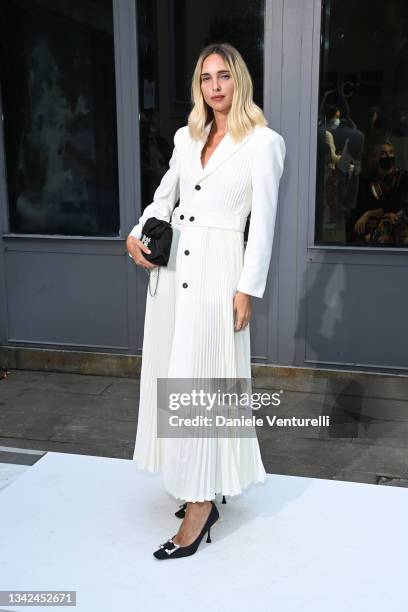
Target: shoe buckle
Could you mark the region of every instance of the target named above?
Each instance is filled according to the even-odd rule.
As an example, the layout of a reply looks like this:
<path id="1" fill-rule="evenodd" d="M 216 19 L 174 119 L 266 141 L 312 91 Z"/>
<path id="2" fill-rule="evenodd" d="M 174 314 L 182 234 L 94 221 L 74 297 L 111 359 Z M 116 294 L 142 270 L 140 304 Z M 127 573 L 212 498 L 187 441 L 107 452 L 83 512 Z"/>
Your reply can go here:
<path id="1" fill-rule="evenodd" d="M 165 548 L 165 552 L 169 555 L 173 554 L 177 549 L 178 547 L 179 549 L 180 545 L 174 544 L 174 548 L 170 549 L 172 550 L 166 549 Z"/>
<path id="2" fill-rule="evenodd" d="M 174 552 L 181 546 L 175 543 L 174 543 L 172 539 L 165 543 L 169 543 L 173 544 L 173 548 L 171 549 L 170 550 L 166 548 L 165 551 L 168 555 L 170 555 L 174 553 Z"/>

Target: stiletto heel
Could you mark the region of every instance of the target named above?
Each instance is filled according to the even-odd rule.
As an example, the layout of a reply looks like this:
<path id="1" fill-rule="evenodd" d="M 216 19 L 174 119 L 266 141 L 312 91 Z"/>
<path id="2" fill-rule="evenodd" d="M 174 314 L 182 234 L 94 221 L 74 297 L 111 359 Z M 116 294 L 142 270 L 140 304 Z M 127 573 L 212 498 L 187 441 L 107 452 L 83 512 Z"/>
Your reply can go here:
<path id="1" fill-rule="evenodd" d="M 211 542 L 210 533 L 210 529 L 212 526 L 219 518 L 219 513 L 217 508 L 213 501 L 211 501 L 211 509 L 208 517 L 199 535 L 190 545 L 183 547 L 173 542 L 173 539 L 171 538 L 163 544 L 159 544 L 159 549 L 152 554 L 158 559 L 167 559 L 171 557 L 177 558 L 191 555 L 195 553 L 205 533 L 208 532 L 207 538 L 207 542 Z"/>

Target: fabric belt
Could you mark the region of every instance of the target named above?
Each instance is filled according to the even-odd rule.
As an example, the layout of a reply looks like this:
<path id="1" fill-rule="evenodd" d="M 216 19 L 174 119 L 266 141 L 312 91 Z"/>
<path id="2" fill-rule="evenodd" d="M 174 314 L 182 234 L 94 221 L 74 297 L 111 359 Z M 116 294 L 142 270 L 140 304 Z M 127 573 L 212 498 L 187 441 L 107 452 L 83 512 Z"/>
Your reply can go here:
<path id="1" fill-rule="evenodd" d="M 227 214 L 220 213 L 209 211 L 201 211 L 197 209 L 186 208 L 185 206 L 179 205 L 174 211 L 170 222 L 175 225 L 180 225 L 192 227 L 197 226 L 205 226 L 244 232 L 246 224 L 247 216 Z"/>

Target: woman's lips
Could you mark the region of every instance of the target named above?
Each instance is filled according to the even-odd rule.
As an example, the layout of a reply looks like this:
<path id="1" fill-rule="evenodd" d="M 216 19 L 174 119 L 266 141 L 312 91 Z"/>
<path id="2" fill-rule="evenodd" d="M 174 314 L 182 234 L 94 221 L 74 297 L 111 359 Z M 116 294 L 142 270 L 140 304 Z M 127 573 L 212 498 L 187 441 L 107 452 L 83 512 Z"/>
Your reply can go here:
<path id="1" fill-rule="evenodd" d="M 215 96 L 211 98 L 214 100 L 220 100 L 224 98 L 226 96 Z"/>

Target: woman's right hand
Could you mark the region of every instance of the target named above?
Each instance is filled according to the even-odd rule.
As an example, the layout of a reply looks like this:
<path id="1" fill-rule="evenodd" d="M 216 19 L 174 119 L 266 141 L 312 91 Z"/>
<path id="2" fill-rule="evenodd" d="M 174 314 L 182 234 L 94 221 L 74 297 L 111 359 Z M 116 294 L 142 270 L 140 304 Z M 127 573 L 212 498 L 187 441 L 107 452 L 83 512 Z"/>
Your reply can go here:
<path id="1" fill-rule="evenodd" d="M 369 213 L 365 211 L 356 222 L 354 227 L 354 231 L 359 234 L 361 234 L 365 231 L 365 227 L 367 222 L 369 218 Z"/>
<path id="2" fill-rule="evenodd" d="M 128 252 L 133 259 L 136 264 L 144 268 L 149 269 L 157 268 L 157 264 L 152 263 L 143 257 L 143 252 L 148 254 L 151 252 L 149 248 L 142 243 L 139 239 L 137 239 L 133 236 L 128 236 L 126 243 L 126 245 Z"/>

